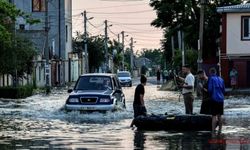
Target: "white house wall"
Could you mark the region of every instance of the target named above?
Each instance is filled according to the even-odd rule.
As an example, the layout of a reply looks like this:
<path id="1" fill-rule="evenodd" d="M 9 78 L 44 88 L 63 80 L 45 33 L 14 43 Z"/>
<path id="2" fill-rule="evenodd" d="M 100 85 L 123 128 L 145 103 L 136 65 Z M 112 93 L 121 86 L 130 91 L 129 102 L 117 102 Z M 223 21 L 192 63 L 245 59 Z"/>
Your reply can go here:
<path id="1" fill-rule="evenodd" d="M 227 53 L 228 56 L 243 56 L 250 55 L 250 41 L 242 41 L 241 38 L 241 16 L 250 16 L 250 13 L 243 13 L 245 14 L 239 13 L 232 13 L 234 14 L 228 13 L 227 16 Z"/>

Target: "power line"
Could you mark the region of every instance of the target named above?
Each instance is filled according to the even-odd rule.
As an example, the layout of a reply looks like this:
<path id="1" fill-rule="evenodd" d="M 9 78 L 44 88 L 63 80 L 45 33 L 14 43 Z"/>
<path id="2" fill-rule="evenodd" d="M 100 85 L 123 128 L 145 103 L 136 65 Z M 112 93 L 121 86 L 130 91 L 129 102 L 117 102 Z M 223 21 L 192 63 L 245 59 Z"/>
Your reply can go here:
<path id="1" fill-rule="evenodd" d="M 125 25 L 150 25 L 150 23 L 112 23 L 115 25 L 122 25 L 120 24 Z"/>
<path id="2" fill-rule="evenodd" d="M 124 12 L 90 12 L 88 13 L 97 14 L 116 14 L 114 15 L 119 14 L 123 14 L 136 13 L 140 13 L 151 12 L 154 10 L 150 9 L 152 10 L 144 10 L 138 11 Z"/>
<path id="3" fill-rule="evenodd" d="M 113 35 L 117 37 L 118 34 L 114 33 L 109 27 L 108 29 Z"/>
<path id="4" fill-rule="evenodd" d="M 104 25 L 103 23 L 97 26 L 93 24 L 88 20 L 88 23 L 92 26 L 97 29 Z"/>
<path id="5" fill-rule="evenodd" d="M 99 7 L 85 8 L 84 9 L 89 10 L 93 9 L 91 10 L 97 9 L 101 9 L 114 8 L 126 6 L 126 7 L 129 6 L 135 6 L 144 5 L 148 3 L 143 3 L 139 4 L 135 4 L 121 5 L 117 5 L 109 6 Z M 71 11 L 84 10 L 82 9 L 74 9 Z"/>
<path id="6" fill-rule="evenodd" d="M 139 28 L 133 28 L 125 26 L 121 24 L 116 24 L 119 26 L 123 27 L 127 29 L 139 31 L 150 32 L 154 32 L 154 30 L 146 30 Z"/>
<path id="7" fill-rule="evenodd" d="M 114 16 L 109 16 L 107 17 L 112 18 L 125 19 L 137 20 L 141 19 L 142 20 L 148 19 L 152 19 L 153 18 L 149 18 L 135 17 L 128 17 Z M 101 19 L 104 17 L 94 17 L 97 18 Z"/>

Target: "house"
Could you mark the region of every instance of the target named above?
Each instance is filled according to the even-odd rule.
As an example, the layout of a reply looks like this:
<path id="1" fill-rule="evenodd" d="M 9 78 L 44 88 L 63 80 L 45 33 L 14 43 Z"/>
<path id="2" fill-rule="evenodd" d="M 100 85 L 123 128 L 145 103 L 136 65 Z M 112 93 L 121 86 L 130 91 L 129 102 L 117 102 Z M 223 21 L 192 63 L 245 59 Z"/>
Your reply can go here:
<path id="1" fill-rule="evenodd" d="M 250 87 L 250 30 L 250 3 L 245 4 L 236 5 L 221 7 L 217 7 L 217 12 L 222 14 L 222 23 L 221 30 L 222 28 L 221 45 L 220 57 L 221 67 L 221 74 L 225 81 L 226 86 L 230 86 L 230 81 L 229 74 L 230 70 L 234 67 L 238 70 L 238 87 L 243 88 Z"/>
<path id="2" fill-rule="evenodd" d="M 71 65 L 75 66 L 74 61 L 71 64 L 69 61 L 69 55 L 72 51 L 72 0 L 8 0 L 12 3 L 19 9 L 26 13 L 31 15 L 32 18 L 41 20 L 38 24 L 32 24 L 27 23 L 25 19 L 21 17 L 17 18 L 16 25 L 16 31 L 17 33 L 29 38 L 33 42 L 38 54 L 37 58 L 34 59 L 35 72 L 35 81 L 37 86 L 41 87 L 45 86 L 46 82 L 46 75 L 49 79 L 48 84 L 52 86 L 63 85 L 75 78 L 73 77 L 69 76 L 73 74 L 71 69 Z M 79 59 L 74 57 L 72 60 L 76 60 Z M 78 68 L 77 66 L 72 68 Z M 74 70 L 74 72 L 79 72 Z"/>

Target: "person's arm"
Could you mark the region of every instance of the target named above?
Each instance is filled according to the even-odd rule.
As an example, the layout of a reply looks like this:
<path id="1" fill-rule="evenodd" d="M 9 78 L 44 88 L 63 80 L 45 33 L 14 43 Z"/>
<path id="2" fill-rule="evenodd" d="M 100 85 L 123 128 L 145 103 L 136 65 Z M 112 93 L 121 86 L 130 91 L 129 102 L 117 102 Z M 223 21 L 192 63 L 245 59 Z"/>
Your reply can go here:
<path id="1" fill-rule="evenodd" d="M 194 80 L 190 75 L 187 79 L 187 83 L 184 83 L 182 86 L 182 88 L 191 89 L 194 87 Z"/>
<path id="2" fill-rule="evenodd" d="M 191 89 L 193 88 L 193 85 L 189 85 L 186 83 L 185 82 L 182 86 L 182 88 Z"/>
<path id="3" fill-rule="evenodd" d="M 210 93 L 211 94 L 213 89 L 212 88 L 212 82 L 211 77 L 208 81 L 208 93 Z"/>
<path id="4" fill-rule="evenodd" d="M 185 79 L 179 76 L 176 76 L 176 79 L 181 80 L 179 81 L 184 82 Z"/>
<path id="5" fill-rule="evenodd" d="M 142 106 L 145 106 L 144 101 L 144 95 L 142 94 L 140 94 L 140 101 Z"/>

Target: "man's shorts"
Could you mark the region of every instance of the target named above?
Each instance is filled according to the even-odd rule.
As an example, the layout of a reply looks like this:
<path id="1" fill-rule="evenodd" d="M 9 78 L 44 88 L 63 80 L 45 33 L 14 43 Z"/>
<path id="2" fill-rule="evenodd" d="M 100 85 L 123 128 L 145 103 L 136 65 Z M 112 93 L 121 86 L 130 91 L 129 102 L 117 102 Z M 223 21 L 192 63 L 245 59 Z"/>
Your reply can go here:
<path id="1" fill-rule="evenodd" d="M 218 101 L 211 100 L 211 113 L 213 116 L 218 115 L 223 115 L 224 113 L 224 103 L 222 102 L 216 102 Z"/>

